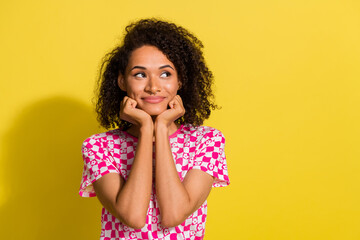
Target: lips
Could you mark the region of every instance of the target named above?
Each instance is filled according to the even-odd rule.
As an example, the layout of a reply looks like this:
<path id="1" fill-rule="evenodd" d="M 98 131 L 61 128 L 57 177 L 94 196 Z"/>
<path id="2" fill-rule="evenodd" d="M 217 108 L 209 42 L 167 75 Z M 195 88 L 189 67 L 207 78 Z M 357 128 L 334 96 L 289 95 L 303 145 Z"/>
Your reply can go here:
<path id="1" fill-rule="evenodd" d="M 165 98 L 166 97 L 154 96 L 150 96 L 148 97 L 142 98 L 145 102 L 150 103 L 158 103 L 162 102 Z"/>

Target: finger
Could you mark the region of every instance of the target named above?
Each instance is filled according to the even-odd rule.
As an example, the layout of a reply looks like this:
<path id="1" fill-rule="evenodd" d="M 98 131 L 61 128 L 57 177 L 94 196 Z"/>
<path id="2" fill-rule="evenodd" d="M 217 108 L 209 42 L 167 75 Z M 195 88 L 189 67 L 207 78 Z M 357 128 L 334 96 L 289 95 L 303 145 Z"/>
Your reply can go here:
<path id="1" fill-rule="evenodd" d="M 183 108 L 183 106 L 180 96 L 178 96 L 178 95 L 174 97 L 174 108 L 178 109 L 179 108 Z"/>
<path id="2" fill-rule="evenodd" d="M 124 97 L 123 103 L 125 108 L 126 106 L 128 109 L 128 107 L 133 105 L 133 99 L 132 99 L 128 97 Z"/>
<path id="3" fill-rule="evenodd" d="M 177 110 L 181 112 L 181 115 L 184 115 L 185 113 L 185 109 L 181 98 L 180 95 L 176 95 L 176 99 L 178 104 L 177 103 L 178 107 Z"/>
<path id="4" fill-rule="evenodd" d="M 121 102 L 123 106 L 125 106 L 128 99 L 128 98 L 126 95 Z"/>
<path id="5" fill-rule="evenodd" d="M 131 98 L 129 98 L 128 101 L 129 101 L 129 105 L 133 108 L 134 108 L 138 105 L 137 104 L 136 100 L 135 100 Z"/>
<path id="6" fill-rule="evenodd" d="M 126 97 L 124 97 L 120 103 L 120 110 L 121 112 L 124 108 L 126 100 Z"/>
<path id="7" fill-rule="evenodd" d="M 178 96 L 179 102 L 178 100 L 179 104 L 180 108 L 182 108 L 185 112 L 185 108 L 182 100 L 180 96 Z"/>
<path id="8" fill-rule="evenodd" d="M 177 94 L 173 99 L 174 100 L 172 101 L 179 102 L 179 98 Z"/>
<path id="9" fill-rule="evenodd" d="M 181 106 L 183 106 L 183 102 L 181 97 L 179 96 L 181 95 L 176 95 L 176 98 Z"/>
<path id="10" fill-rule="evenodd" d="M 176 100 L 171 100 L 169 103 L 169 107 L 172 109 L 176 108 L 177 104 Z"/>

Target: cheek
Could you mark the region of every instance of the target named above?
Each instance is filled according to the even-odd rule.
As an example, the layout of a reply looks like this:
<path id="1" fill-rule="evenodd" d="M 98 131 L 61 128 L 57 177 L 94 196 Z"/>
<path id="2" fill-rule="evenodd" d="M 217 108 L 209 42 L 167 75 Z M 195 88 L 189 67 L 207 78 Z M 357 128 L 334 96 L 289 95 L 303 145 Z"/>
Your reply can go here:
<path id="1" fill-rule="evenodd" d="M 175 96 L 177 94 L 178 88 L 178 83 L 176 82 L 172 82 L 174 83 L 169 83 L 164 86 L 170 94 Z"/>
<path id="2" fill-rule="evenodd" d="M 128 84 L 127 87 L 127 96 L 129 96 L 131 98 L 136 98 L 136 96 L 138 96 L 141 92 L 143 88 L 140 84 Z"/>

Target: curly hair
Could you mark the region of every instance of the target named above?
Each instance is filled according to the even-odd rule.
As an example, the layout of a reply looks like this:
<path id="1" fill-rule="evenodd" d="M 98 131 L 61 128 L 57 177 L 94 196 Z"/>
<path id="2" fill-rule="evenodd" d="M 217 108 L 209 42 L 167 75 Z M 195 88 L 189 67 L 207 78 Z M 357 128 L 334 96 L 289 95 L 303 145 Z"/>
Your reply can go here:
<path id="1" fill-rule="evenodd" d="M 118 127 L 126 129 L 132 125 L 128 122 L 121 120 L 119 116 L 120 103 L 127 94 L 119 88 L 117 81 L 119 74 L 124 75 L 131 53 L 136 49 L 145 45 L 155 46 L 173 63 L 178 73 L 179 79 L 181 83 L 181 87 L 178 91 L 178 95 L 182 98 L 185 111 L 185 115 L 175 121 L 179 124 L 187 123 L 197 126 L 201 125 L 205 119 L 209 118 L 211 111 L 219 107 L 214 102 L 214 96 L 211 87 L 213 83 L 213 74 L 208 68 L 205 62 L 202 51 L 203 45 L 195 36 L 185 29 L 172 23 L 167 22 L 152 18 L 150 19 L 143 19 L 136 22 L 132 23 L 125 28 L 126 33 L 122 43 L 107 54 L 105 56 L 102 62 L 97 83 L 96 110 L 100 124 L 107 129 Z"/>

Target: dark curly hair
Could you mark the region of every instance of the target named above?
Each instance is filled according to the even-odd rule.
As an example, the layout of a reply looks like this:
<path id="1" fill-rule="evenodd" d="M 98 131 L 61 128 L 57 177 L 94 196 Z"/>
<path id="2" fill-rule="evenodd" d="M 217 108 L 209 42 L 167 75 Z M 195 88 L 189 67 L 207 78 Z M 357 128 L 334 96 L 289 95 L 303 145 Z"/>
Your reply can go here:
<path id="1" fill-rule="evenodd" d="M 178 94 L 182 98 L 185 110 L 185 115 L 175 121 L 179 124 L 188 123 L 197 126 L 202 124 L 204 120 L 209 118 L 212 109 L 218 108 L 214 101 L 214 96 L 211 88 L 213 81 L 213 75 L 206 65 L 202 52 L 203 44 L 192 34 L 185 29 L 172 23 L 167 22 L 152 18 L 150 19 L 145 19 L 132 23 L 125 28 L 126 32 L 122 43 L 105 56 L 101 65 L 97 85 L 96 110 L 100 124 L 107 129 L 112 128 L 119 127 L 126 130 L 131 124 L 119 118 L 120 103 L 127 94 L 120 89 L 117 83 L 118 75 L 120 74 L 124 75 L 131 53 L 136 49 L 145 45 L 149 45 L 157 47 L 174 65 L 178 73 L 179 78 L 182 87 L 178 90 Z"/>

